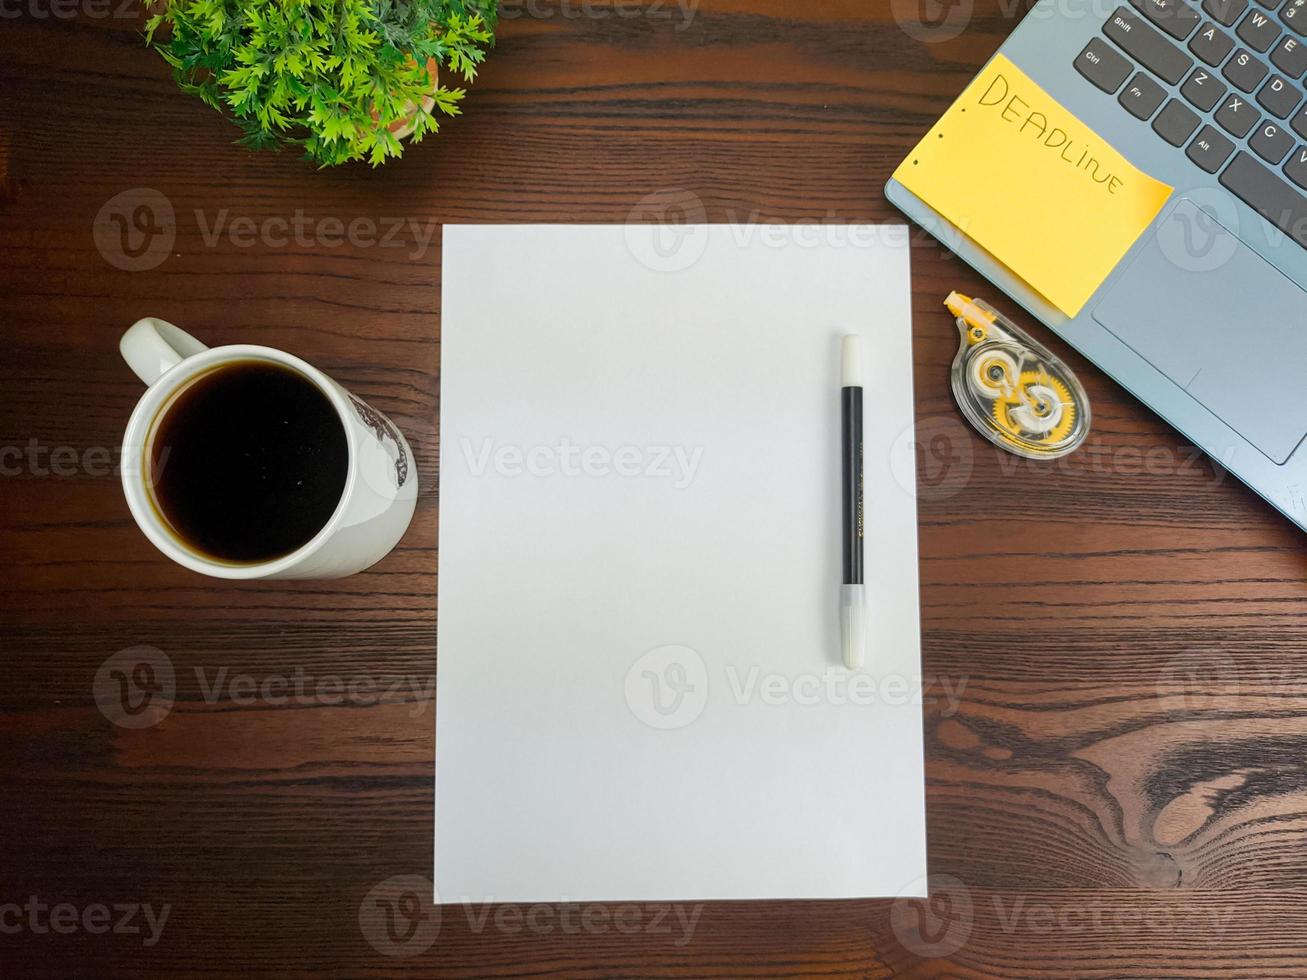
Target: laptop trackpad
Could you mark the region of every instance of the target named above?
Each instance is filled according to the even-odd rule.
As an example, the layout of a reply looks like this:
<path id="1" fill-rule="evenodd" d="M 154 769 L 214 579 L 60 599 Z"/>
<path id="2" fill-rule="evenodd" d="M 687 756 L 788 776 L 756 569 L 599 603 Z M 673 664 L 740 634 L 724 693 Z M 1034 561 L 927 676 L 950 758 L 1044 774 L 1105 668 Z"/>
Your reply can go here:
<path id="1" fill-rule="evenodd" d="M 1307 294 L 1188 199 L 1180 201 L 1094 309 L 1092 317 L 1277 464 L 1286 462 L 1307 432 Z"/>

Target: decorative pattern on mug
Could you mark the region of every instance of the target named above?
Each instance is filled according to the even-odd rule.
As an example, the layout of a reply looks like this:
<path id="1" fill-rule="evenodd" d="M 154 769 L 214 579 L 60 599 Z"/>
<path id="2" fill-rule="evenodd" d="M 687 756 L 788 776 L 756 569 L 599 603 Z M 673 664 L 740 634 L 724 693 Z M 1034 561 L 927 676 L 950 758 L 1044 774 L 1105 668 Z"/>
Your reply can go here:
<path id="1" fill-rule="evenodd" d="M 394 463 L 397 483 L 397 487 L 403 487 L 407 480 L 409 465 L 406 451 L 398 432 L 390 420 L 351 394 L 349 398 L 362 423 L 373 431 L 379 441 L 384 444 L 388 438 L 394 444 L 397 456 Z"/>

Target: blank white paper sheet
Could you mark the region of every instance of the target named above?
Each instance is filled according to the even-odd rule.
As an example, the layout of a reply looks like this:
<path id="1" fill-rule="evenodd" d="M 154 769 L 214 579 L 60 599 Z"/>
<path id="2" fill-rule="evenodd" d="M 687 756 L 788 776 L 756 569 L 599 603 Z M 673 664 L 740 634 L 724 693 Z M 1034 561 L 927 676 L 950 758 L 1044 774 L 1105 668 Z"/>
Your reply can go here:
<path id="1" fill-rule="evenodd" d="M 435 880 L 438 902 L 559 902 L 924 896 L 926 870 L 908 236 L 903 226 L 445 226 L 442 282 Z M 854 331 L 865 337 L 866 568 L 873 627 L 864 670 L 852 674 L 841 665 L 838 621 L 840 566 L 840 337 Z"/>

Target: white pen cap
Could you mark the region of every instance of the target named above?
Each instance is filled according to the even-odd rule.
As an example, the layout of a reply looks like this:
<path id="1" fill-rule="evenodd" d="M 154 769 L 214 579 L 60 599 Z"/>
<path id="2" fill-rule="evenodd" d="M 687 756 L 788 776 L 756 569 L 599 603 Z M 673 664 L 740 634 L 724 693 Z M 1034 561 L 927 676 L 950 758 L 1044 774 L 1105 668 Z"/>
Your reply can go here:
<path id="1" fill-rule="evenodd" d="M 843 336 L 842 345 L 842 387 L 863 387 L 863 361 L 862 338 L 858 335 L 849 335 Z"/>
<path id="2" fill-rule="evenodd" d="M 840 592 L 840 613 L 841 637 L 844 665 L 851 670 L 860 669 L 863 665 L 866 646 L 866 618 L 865 586 L 861 584 L 842 584 Z"/>

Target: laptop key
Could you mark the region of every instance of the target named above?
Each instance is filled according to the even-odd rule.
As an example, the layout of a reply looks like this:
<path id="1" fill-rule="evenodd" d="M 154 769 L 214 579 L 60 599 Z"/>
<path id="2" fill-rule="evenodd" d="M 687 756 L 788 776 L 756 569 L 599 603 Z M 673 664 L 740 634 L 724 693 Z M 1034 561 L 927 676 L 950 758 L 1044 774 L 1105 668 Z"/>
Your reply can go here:
<path id="1" fill-rule="evenodd" d="M 1240 151 L 1219 177 L 1220 183 L 1246 204 L 1277 227 L 1299 245 L 1307 249 L 1307 200 L 1285 181 L 1259 163 L 1250 154 Z"/>
<path id="2" fill-rule="evenodd" d="M 1267 74 L 1267 68 L 1248 51 L 1240 49 L 1223 68 L 1223 74 L 1236 86 L 1245 92 L 1252 92 Z"/>
<path id="3" fill-rule="evenodd" d="M 1248 0 L 1203 0 L 1203 10 L 1219 23 L 1226 27 L 1233 26 L 1248 5 Z"/>
<path id="4" fill-rule="evenodd" d="M 1238 93 L 1232 93 L 1215 114 L 1215 121 L 1224 129 L 1232 135 L 1239 138 L 1245 137 L 1259 120 L 1260 114 L 1247 98 Z"/>
<path id="5" fill-rule="evenodd" d="M 1289 0 L 1279 13 L 1280 19 L 1291 29 L 1300 35 L 1307 35 L 1307 0 Z"/>
<path id="6" fill-rule="evenodd" d="M 1102 90 L 1113 95 L 1133 72 L 1133 65 L 1109 44 L 1100 38 L 1094 38 L 1085 47 L 1075 61 L 1075 67 L 1082 75 Z"/>
<path id="7" fill-rule="evenodd" d="M 1292 79 L 1299 79 L 1307 69 L 1307 45 L 1290 35 L 1285 35 L 1275 47 L 1271 54 L 1271 62 Z"/>
<path id="8" fill-rule="evenodd" d="M 1165 90 L 1146 73 L 1139 72 L 1121 92 L 1118 101 L 1135 117 L 1142 120 L 1149 119 L 1165 99 Z"/>
<path id="9" fill-rule="evenodd" d="M 1227 87 L 1205 69 L 1200 67 L 1194 70 L 1181 88 L 1182 95 L 1193 105 L 1204 112 L 1212 110 L 1227 92 Z"/>
<path id="10" fill-rule="evenodd" d="M 1201 17 L 1188 5 L 1187 0 L 1131 0 L 1132 5 L 1158 26 L 1177 40 L 1185 40 L 1199 24 Z"/>
<path id="11" fill-rule="evenodd" d="M 1300 187 L 1307 189 L 1307 147 L 1299 145 L 1284 167 L 1284 172 Z"/>
<path id="12" fill-rule="evenodd" d="M 1172 98 L 1153 121 L 1152 126 L 1155 132 L 1173 146 L 1180 147 L 1188 140 L 1201 121 L 1198 115 L 1177 100 Z"/>
<path id="13" fill-rule="evenodd" d="M 1257 94 L 1257 102 L 1269 112 L 1281 119 L 1287 118 L 1298 105 L 1302 98 L 1301 92 L 1282 77 L 1274 74 Z"/>
<path id="14" fill-rule="evenodd" d="M 1216 66 L 1223 62 L 1234 47 L 1234 41 L 1209 22 L 1204 24 L 1189 42 L 1189 49 L 1208 65 Z"/>
<path id="15" fill-rule="evenodd" d="M 1307 139 L 1307 106 L 1305 106 L 1291 119 L 1290 124 L 1291 128 L 1303 139 Z"/>
<path id="16" fill-rule="evenodd" d="M 1177 85 L 1193 65 L 1193 61 L 1179 48 L 1129 9 L 1121 6 L 1109 19 L 1104 27 L 1105 34 L 1114 42 L 1146 68 L 1172 85 Z"/>
<path id="17" fill-rule="evenodd" d="M 1186 150 L 1186 155 L 1201 168 L 1208 173 L 1216 173 L 1234 150 L 1234 144 L 1214 128 L 1209 125 L 1204 127 Z"/>
<path id="18" fill-rule="evenodd" d="M 1273 165 L 1278 165 L 1294 145 L 1295 141 L 1292 135 L 1278 124 L 1268 121 L 1259 126 L 1249 141 L 1249 146 L 1263 159 Z"/>
<path id="19" fill-rule="evenodd" d="M 1281 35 L 1281 27 L 1268 15 L 1258 10 L 1251 10 L 1240 23 L 1236 32 L 1241 39 L 1257 52 L 1266 52 Z"/>

